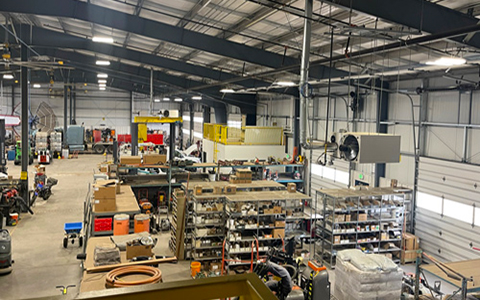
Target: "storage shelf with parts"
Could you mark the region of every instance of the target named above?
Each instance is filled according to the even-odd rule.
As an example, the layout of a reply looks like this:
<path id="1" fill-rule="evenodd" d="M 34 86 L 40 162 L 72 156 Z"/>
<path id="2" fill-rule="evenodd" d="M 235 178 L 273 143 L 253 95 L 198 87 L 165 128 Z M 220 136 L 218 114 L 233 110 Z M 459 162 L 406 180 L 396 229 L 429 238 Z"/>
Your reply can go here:
<path id="1" fill-rule="evenodd" d="M 191 245 L 187 250 L 186 258 L 188 259 L 199 260 L 209 258 L 209 260 L 221 260 L 222 250 L 225 230 L 224 209 L 225 195 L 217 194 L 205 194 L 194 194 L 190 196 L 193 203 L 191 214 L 193 218 L 193 237 Z"/>
<path id="2" fill-rule="evenodd" d="M 317 213 L 323 214 L 323 220 L 316 223 L 315 231 L 317 240 L 315 244 L 315 255 L 331 268 L 335 268 L 336 255 L 340 250 L 356 248 L 368 253 L 379 253 L 395 260 L 399 258 L 401 246 L 401 238 L 404 225 L 405 213 L 405 200 L 410 199 L 412 191 L 408 189 L 384 188 L 365 188 L 360 190 L 346 189 L 338 189 L 334 190 L 324 189 L 316 192 Z"/>
<path id="3" fill-rule="evenodd" d="M 252 193 L 238 193 L 234 195 L 226 195 L 224 208 L 226 225 L 225 256 L 226 264 L 229 269 L 240 266 L 247 266 L 258 259 L 264 257 L 270 246 L 282 246 L 282 241 L 289 232 L 297 229 L 295 222 L 309 217 L 304 213 L 304 203 L 311 198 L 298 192 L 289 192 L 285 190 L 283 191 L 264 191 Z"/>

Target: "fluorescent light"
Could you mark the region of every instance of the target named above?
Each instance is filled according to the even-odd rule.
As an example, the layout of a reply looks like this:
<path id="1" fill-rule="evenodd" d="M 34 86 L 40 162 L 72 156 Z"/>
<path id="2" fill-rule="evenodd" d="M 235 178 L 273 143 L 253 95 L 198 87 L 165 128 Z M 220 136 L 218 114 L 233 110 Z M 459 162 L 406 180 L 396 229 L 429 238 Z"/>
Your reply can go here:
<path id="1" fill-rule="evenodd" d="M 194 117 L 194 122 L 197 123 L 203 123 L 204 120 L 203 117 Z"/>
<path id="2" fill-rule="evenodd" d="M 99 90 L 103 91 L 106 90 L 106 87 L 99 87 Z"/>
<path id="3" fill-rule="evenodd" d="M 33 84 L 33 88 L 41 88 L 41 85 L 39 84 Z"/>
<path id="4" fill-rule="evenodd" d="M 163 101 L 170 101 L 170 98 L 166 97 L 165 98 L 164 96 Z"/>
<path id="5" fill-rule="evenodd" d="M 108 66 L 110 65 L 110 61 L 102 60 L 97 60 L 96 63 L 96 65 L 104 66 Z"/>
<path id="6" fill-rule="evenodd" d="M 192 100 L 202 100 L 202 96 L 194 96 L 193 95 Z"/>
<path id="7" fill-rule="evenodd" d="M 427 65 L 446 66 L 452 66 L 461 65 L 466 63 L 466 60 L 462 58 L 452 57 L 443 57 L 434 61 L 427 61 L 426 63 Z"/>
<path id="8" fill-rule="evenodd" d="M 184 100 L 181 98 L 175 98 L 174 101 L 177 102 L 181 102 Z"/>
<path id="9" fill-rule="evenodd" d="M 183 115 L 182 117 L 184 121 L 190 121 L 191 120 L 189 115 Z"/>
<path id="10" fill-rule="evenodd" d="M 114 42 L 113 38 L 109 37 L 104 37 L 94 36 L 92 39 L 93 42 L 106 43 L 112 43 Z"/>
<path id="11" fill-rule="evenodd" d="M 3 79 L 14 79 L 14 76 L 11 74 L 4 74 L 3 77 Z"/>
<path id="12" fill-rule="evenodd" d="M 236 92 L 232 89 L 231 89 L 223 88 L 225 89 L 221 89 L 220 92 L 223 93 L 234 93 Z"/>
<path id="13" fill-rule="evenodd" d="M 107 80 L 105 79 L 99 79 L 98 82 L 99 84 L 103 84 L 107 83 Z"/>
<path id="14" fill-rule="evenodd" d="M 106 87 L 106 83 L 99 83 L 99 87 Z"/>
<path id="15" fill-rule="evenodd" d="M 154 102 L 160 102 L 160 99 L 156 98 L 155 100 L 154 98 Z"/>
<path id="16" fill-rule="evenodd" d="M 100 73 L 96 75 L 98 76 L 96 77 L 101 78 L 108 78 L 108 74 Z"/>
<path id="17" fill-rule="evenodd" d="M 280 82 L 276 82 L 276 85 L 280 86 L 284 86 L 289 87 L 297 85 L 293 82 L 289 81 L 278 81 Z"/>

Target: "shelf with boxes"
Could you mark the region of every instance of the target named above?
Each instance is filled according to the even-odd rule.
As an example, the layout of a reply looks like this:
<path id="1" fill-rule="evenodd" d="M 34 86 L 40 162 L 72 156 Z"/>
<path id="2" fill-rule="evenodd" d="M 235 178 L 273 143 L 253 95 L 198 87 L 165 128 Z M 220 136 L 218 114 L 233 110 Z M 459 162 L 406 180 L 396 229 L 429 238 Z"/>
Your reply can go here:
<path id="1" fill-rule="evenodd" d="M 380 253 L 399 262 L 405 210 L 403 201 L 411 195 L 411 190 L 406 190 L 386 188 L 369 188 L 358 190 L 347 189 L 337 190 L 323 190 L 317 191 L 317 202 L 320 207 L 316 210 L 324 216 L 323 221 L 317 222 L 315 232 L 319 240 L 315 244 L 315 254 L 334 269 L 337 252 L 346 249 L 358 248 L 367 253 Z"/>

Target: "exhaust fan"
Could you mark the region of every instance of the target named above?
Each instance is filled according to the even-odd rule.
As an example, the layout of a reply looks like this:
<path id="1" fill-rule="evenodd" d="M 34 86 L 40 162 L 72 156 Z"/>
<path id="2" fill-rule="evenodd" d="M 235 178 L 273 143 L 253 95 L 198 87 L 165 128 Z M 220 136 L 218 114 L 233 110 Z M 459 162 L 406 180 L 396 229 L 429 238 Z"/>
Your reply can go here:
<path id="1" fill-rule="evenodd" d="M 370 133 L 346 132 L 344 133 L 334 133 L 331 138 L 331 143 L 337 143 L 338 146 L 334 156 L 345 160 L 360 163 L 398 163 L 400 160 L 400 145 L 401 137 L 397 135 Z"/>

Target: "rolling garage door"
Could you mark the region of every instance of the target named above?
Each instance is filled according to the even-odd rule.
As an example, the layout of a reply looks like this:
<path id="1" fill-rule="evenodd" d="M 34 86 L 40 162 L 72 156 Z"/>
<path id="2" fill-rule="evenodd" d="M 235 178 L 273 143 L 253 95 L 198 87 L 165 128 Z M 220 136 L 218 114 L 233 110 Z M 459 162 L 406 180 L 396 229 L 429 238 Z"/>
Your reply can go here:
<path id="1" fill-rule="evenodd" d="M 446 261 L 453 261 L 480 258 L 480 252 L 471 249 L 472 246 L 480 248 L 480 166 L 471 165 L 428 158 L 420 158 L 416 214 L 415 233 L 421 240 L 421 248 L 426 252 Z"/>

